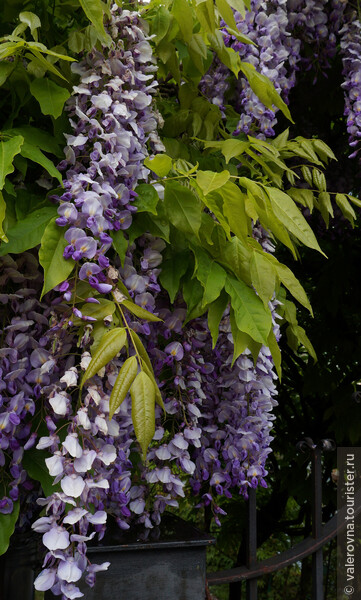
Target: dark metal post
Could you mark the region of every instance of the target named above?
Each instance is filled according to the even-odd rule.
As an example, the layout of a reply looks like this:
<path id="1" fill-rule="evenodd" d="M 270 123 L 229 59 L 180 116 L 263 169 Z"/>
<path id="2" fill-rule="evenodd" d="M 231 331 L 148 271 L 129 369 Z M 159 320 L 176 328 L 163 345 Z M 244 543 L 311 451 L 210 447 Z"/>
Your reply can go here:
<path id="1" fill-rule="evenodd" d="M 315 539 L 319 539 L 322 534 L 322 448 L 316 446 L 312 448 L 312 481 L 313 487 L 312 510 L 312 535 Z M 322 547 L 312 555 L 312 600 L 323 600 L 323 550 Z"/>
<path id="2" fill-rule="evenodd" d="M 246 564 L 249 569 L 251 569 L 255 567 L 257 560 L 257 527 L 256 504 L 256 490 L 252 488 L 249 490 L 248 511 L 247 540 L 247 555 Z M 257 577 L 252 579 L 247 579 L 246 586 L 246 600 L 257 600 L 258 595 L 257 588 Z"/>

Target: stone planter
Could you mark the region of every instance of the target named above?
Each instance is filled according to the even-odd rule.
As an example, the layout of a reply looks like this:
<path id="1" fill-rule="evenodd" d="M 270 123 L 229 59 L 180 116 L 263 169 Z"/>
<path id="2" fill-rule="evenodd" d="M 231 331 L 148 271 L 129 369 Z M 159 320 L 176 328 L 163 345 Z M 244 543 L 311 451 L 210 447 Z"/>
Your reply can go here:
<path id="1" fill-rule="evenodd" d="M 160 526 L 150 530 L 146 540 L 144 529 L 133 529 L 129 532 L 123 532 L 116 527 L 110 527 L 104 539 L 98 544 L 88 548 L 88 555 L 92 563 L 101 563 L 107 561 L 111 563 L 108 571 L 98 573 L 95 587 L 91 589 L 84 584 L 79 584 L 86 600 L 205 600 L 206 559 L 206 547 L 215 542 L 213 538 L 204 534 L 185 521 L 170 514 L 165 514 Z M 41 536 L 30 533 L 13 537 L 9 549 L 0 559 L 0 600 L 34 600 L 33 582 L 41 566 Z M 53 600 L 58 597 L 49 592 L 45 592 L 45 600 Z"/>
<path id="2" fill-rule="evenodd" d="M 79 586 L 84 594 L 84 600 L 205 600 L 206 560 L 206 547 L 213 543 L 214 539 L 198 530 L 185 521 L 169 514 L 165 514 L 160 526 L 150 531 L 148 538 L 144 540 L 144 529 L 121 532 L 118 527 L 110 528 L 103 540 L 95 546 L 87 548 L 90 561 L 98 564 L 107 561 L 111 563 L 108 571 L 98 573 L 95 587 L 91 589 L 83 583 Z M 58 598 L 47 592 L 44 599 L 51 600 Z"/>
<path id="3" fill-rule="evenodd" d="M 7 552 L 0 557 L 0 600 L 33 600 L 34 596 L 34 589 L 33 585 L 35 577 L 35 572 L 39 571 L 41 563 L 40 559 L 41 543 L 41 537 L 31 532 L 23 534 L 13 535 L 11 539 L 11 543 Z"/>

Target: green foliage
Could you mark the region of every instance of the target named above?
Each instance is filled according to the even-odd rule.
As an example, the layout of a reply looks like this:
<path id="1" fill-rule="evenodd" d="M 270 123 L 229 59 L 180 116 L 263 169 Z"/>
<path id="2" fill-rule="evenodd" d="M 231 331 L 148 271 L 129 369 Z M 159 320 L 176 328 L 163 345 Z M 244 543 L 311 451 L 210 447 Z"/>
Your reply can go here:
<path id="1" fill-rule="evenodd" d="M 124 265 L 124 261 L 127 249 L 128 249 L 128 243 L 122 231 L 120 229 L 119 231 L 115 231 L 111 232 L 111 236 L 113 241 L 113 245 L 120 259 L 122 265 Z"/>
<path id="2" fill-rule="evenodd" d="M 41 78 L 32 80 L 30 86 L 30 90 L 32 94 L 36 99 L 39 102 L 41 110 L 44 115 L 50 115 L 57 119 L 62 113 L 65 101 L 70 97 L 70 93 L 64 88 L 59 86 L 48 78 Z"/>
<path id="3" fill-rule="evenodd" d="M 86 381 L 95 375 L 115 357 L 125 345 L 127 341 L 127 334 L 126 329 L 117 327 L 106 332 L 102 337 L 97 348 L 97 349 L 82 378 L 80 388 L 81 390 Z"/>
<path id="4" fill-rule="evenodd" d="M 131 385 L 130 392 L 132 400 L 132 418 L 137 439 L 141 447 L 144 460 L 149 445 L 154 435 L 155 431 L 155 387 L 153 381 L 145 371 L 141 371 L 136 377 Z"/>
<path id="5" fill-rule="evenodd" d="M 253 340 L 262 344 L 267 345 L 267 339 L 272 325 L 272 321 L 270 313 L 264 306 L 262 302 L 255 292 L 241 281 L 237 281 L 234 277 L 228 275 L 225 287 L 230 296 L 237 326 L 240 332 L 248 334 Z"/>
<path id="6" fill-rule="evenodd" d="M 15 505 L 11 514 L 0 514 L 0 555 L 4 554 L 7 550 L 9 546 L 10 538 L 14 531 L 17 520 L 18 520 L 20 508 L 20 502 L 18 501 L 13 504 Z"/>
<path id="7" fill-rule="evenodd" d="M 14 171 L 14 166 L 13 164 L 15 156 L 20 153 L 21 148 L 24 142 L 24 138 L 21 136 L 15 136 L 6 141 L 0 141 L 0 190 L 2 190 L 4 186 L 6 176 Z"/>
<path id="8" fill-rule="evenodd" d="M 185 234 L 193 235 L 197 236 L 201 225 L 201 204 L 197 197 L 188 189 L 176 181 L 168 181 L 165 187 L 164 202 L 166 213 L 171 224 L 179 231 Z"/>
<path id="9" fill-rule="evenodd" d="M 146 158 L 144 162 L 145 166 L 146 166 L 157 175 L 160 177 L 163 177 L 167 175 L 172 167 L 172 159 L 168 156 L 164 154 L 159 154 L 152 158 Z"/>
<path id="10" fill-rule="evenodd" d="M 87 17 L 92 23 L 97 33 L 99 38 L 103 43 L 110 46 L 112 41 L 110 37 L 105 31 L 103 23 L 103 5 L 101 0 L 79 0 L 80 4 L 84 11 Z"/>
<path id="11" fill-rule="evenodd" d="M 64 259 L 63 254 L 67 243 L 64 237 L 64 232 L 62 228 L 57 225 L 54 217 L 48 224 L 41 239 L 41 246 L 39 252 L 39 261 L 44 270 L 44 283 L 42 292 L 42 296 L 69 277 L 74 268 L 74 261 Z"/>
<path id="12" fill-rule="evenodd" d="M 13 226 L 9 227 L 6 232 L 8 243 L 3 243 L 0 247 L 0 257 L 8 253 L 13 253 L 18 254 L 35 247 L 40 244 L 45 230 L 48 223 L 56 214 L 56 206 L 48 206 L 31 212 L 22 219 L 17 220 Z M 8 200 L 7 203 L 12 202 L 12 200 Z"/>
<path id="13" fill-rule="evenodd" d="M 138 372 L 138 364 L 136 356 L 132 356 L 125 361 L 120 370 L 111 393 L 109 404 L 109 418 L 111 419 L 114 413 L 119 407 L 124 400 Z"/>
<path id="14" fill-rule="evenodd" d="M 60 485 L 54 486 L 53 477 L 51 477 L 45 462 L 45 459 L 51 456 L 51 455 L 42 450 L 38 450 L 35 448 L 25 451 L 22 463 L 29 476 L 36 481 L 40 482 L 43 492 L 46 497 L 51 495 L 59 489 Z"/>
<path id="15" fill-rule="evenodd" d="M 160 321 L 162 320 L 156 316 L 140 306 L 129 300 L 124 299 L 121 304 L 126 308 L 133 314 L 139 318 L 145 320 L 153 322 Z"/>
<path id="16" fill-rule="evenodd" d="M 159 199 L 158 195 L 156 191 L 152 185 L 148 184 L 140 184 L 134 189 L 138 196 L 135 199 L 133 203 L 137 208 L 137 213 L 144 212 L 149 212 L 157 216 L 157 210 L 156 210 Z"/>
<path id="17" fill-rule="evenodd" d="M 247 78 L 251 88 L 267 108 L 271 108 L 275 106 L 280 109 L 287 118 L 292 122 L 292 118 L 288 108 L 275 89 L 271 81 L 264 75 L 259 73 L 252 64 L 246 63 L 242 63 L 241 70 Z"/>

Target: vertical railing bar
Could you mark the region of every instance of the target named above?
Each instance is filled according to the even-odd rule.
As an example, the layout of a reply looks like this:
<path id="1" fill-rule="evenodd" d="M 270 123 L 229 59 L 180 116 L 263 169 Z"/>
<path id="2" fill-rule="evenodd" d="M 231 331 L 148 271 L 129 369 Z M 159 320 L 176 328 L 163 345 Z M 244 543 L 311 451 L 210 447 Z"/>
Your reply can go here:
<path id="1" fill-rule="evenodd" d="M 250 488 L 249 492 L 248 509 L 247 539 L 247 547 L 246 566 L 250 569 L 255 567 L 257 560 L 257 525 L 256 502 L 256 489 Z M 257 588 L 258 587 L 257 578 L 246 580 L 246 600 L 257 600 L 258 595 Z"/>
<path id="2" fill-rule="evenodd" d="M 321 536 L 322 530 L 322 448 L 315 446 L 312 450 L 312 483 L 313 487 L 312 510 L 312 535 L 316 540 Z M 312 600 L 323 600 L 323 547 L 312 554 Z"/>

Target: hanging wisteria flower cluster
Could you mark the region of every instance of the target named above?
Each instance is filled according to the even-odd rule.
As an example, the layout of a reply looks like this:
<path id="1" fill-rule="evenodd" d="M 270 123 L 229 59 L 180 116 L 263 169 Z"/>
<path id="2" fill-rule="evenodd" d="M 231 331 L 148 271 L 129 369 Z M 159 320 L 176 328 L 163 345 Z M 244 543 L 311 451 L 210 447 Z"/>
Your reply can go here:
<path id="1" fill-rule="evenodd" d="M 152 94 L 157 84 L 154 80 L 155 67 L 150 45 L 139 25 L 138 14 L 127 11 L 120 12 L 115 6 L 108 28 L 115 46 L 102 52 L 94 49 L 83 61 L 74 65 L 73 69 L 80 77 L 79 85 L 75 86 L 72 98 L 68 105 L 71 125 L 75 133 L 67 136 L 66 159 L 58 167 L 66 172 L 65 192 L 60 198 L 58 225 L 68 227 L 64 235 L 68 243 L 63 256 L 80 264 L 79 277 L 103 295 L 113 288 L 106 278 L 105 269 L 110 266 L 106 254 L 112 243 L 110 233 L 128 229 L 132 222 L 132 215 L 136 209 L 132 204 L 135 196 L 134 189 L 138 181 L 146 178 L 148 171 L 144 166 L 144 159 L 148 154 L 146 143 L 151 141 L 155 150 L 163 149 L 156 132 L 157 124 L 156 116 L 152 106 Z"/>
<path id="2" fill-rule="evenodd" d="M 243 61 L 251 64 L 261 73 L 269 78 L 287 103 L 289 92 L 294 86 L 300 55 L 301 41 L 290 35 L 286 3 L 282 1 L 277 2 L 266 2 L 259 0 L 252 0 L 250 9 L 243 17 L 239 12 L 235 12 L 235 18 L 238 31 L 249 38 L 250 43 L 245 43 L 238 40 L 224 28 L 224 36 L 225 44 L 233 49 L 238 53 Z M 256 134 L 262 138 L 274 136 L 274 127 L 277 122 L 275 111 L 265 107 L 251 88 L 245 77 L 239 77 L 236 95 L 236 109 L 241 113 L 241 118 L 234 133 Z M 203 80 L 204 93 L 210 97 L 213 103 L 223 106 L 225 102 L 224 96 L 227 90 L 226 79 L 223 65 L 217 61 Z M 215 86 L 211 85 L 212 78 L 217 82 Z M 220 83 L 216 85 L 219 78 Z"/>
<path id="3" fill-rule="evenodd" d="M 361 24 L 357 19 L 353 18 L 346 23 L 340 32 L 341 38 L 341 46 L 343 65 L 343 73 L 345 80 L 342 86 L 344 90 L 345 102 L 345 115 L 347 119 L 347 130 L 349 134 L 349 144 L 353 151 L 350 156 L 351 159 L 357 156 L 359 148 L 359 143 L 361 136 L 361 61 L 360 57 L 361 45 Z"/>
<path id="4" fill-rule="evenodd" d="M 351 106 L 358 100 L 357 91 L 360 74 L 359 51 L 359 22 L 355 13 L 349 14 L 346 10 L 347 2 L 340 0 L 311 0 L 274 0 L 267 2 L 252 0 L 251 9 L 243 16 L 238 12 L 234 13 L 238 31 L 249 38 L 252 43 L 245 43 L 237 40 L 235 36 L 230 34 L 227 27 L 223 29 L 225 44 L 239 53 L 242 60 L 255 66 L 257 70 L 269 78 L 285 102 L 289 104 L 289 94 L 296 84 L 297 71 L 301 70 L 314 70 L 314 83 L 320 73 L 326 77 L 330 66 L 330 60 L 336 55 L 338 43 L 340 45 L 344 66 L 345 112 L 351 147 L 357 146 L 357 110 L 351 110 Z M 276 109 L 272 110 L 264 106 L 252 90 L 245 76 L 239 76 L 235 106 L 242 116 L 233 134 L 246 133 L 263 138 L 275 136 L 274 128 L 277 124 Z M 202 79 L 201 86 L 202 91 L 209 100 L 223 109 L 228 102 L 235 102 L 228 97 L 230 72 L 216 57 L 209 71 Z"/>

